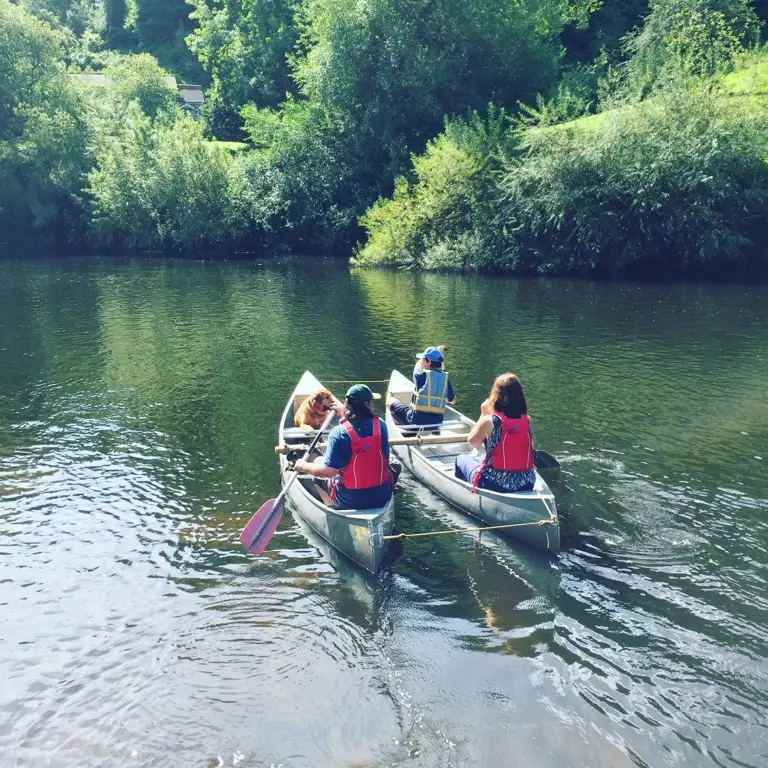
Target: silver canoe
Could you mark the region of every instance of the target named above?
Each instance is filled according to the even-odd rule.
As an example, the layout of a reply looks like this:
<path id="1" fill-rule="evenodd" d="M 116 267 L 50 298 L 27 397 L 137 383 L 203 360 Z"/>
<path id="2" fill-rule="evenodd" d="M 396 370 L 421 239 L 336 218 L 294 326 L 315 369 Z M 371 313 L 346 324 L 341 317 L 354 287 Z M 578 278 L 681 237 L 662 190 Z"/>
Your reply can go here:
<path id="1" fill-rule="evenodd" d="M 384 507 L 373 509 L 349 510 L 336 510 L 324 504 L 317 493 L 314 479 L 308 475 L 300 475 L 288 491 L 287 497 L 297 512 L 317 534 L 338 550 L 370 572 L 376 572 L 382 561 L 389 543 L 382 538 L 392 534 L 394 523 L 394 500 Z M 303 444 L 309 442 L 307 432 L 293 426 L 294 411 L 305 399 L 323 385 L 308 371 L 303 374 L 288 402 L 281 421 L 278 443 L 282 445 Z M 293 472 L 288 469 L 286 455 L 280 455 L 281 480 L 283 485 Z"/>
<path id="2" fill-rule="evenodd" d="M 455 477 L 454 467 L 457 456 L 473 450 L 464 440 L 456 443 L 427 446 L 392 446 L 392 450 L 407 468 L 423 483 L 451 504 L 489 526 L 516 526 L 500 529 L 501 533 L 517 538 L 535 547 L 555 553 L 560 551 L 560 538 L 559 523 L 554 496 L 544 480 L 537 471 L 534 490 L 529 492 L 501 493 L 479 488 L 473 493 L 470 484 Z M 468 434 L 475 422 L 449 406 L 446 410 L 440 432 L 441 436 L 455 434 L 460 437 Z M 387 390 L 403 402 L 410 403 L 413 390 L 413 381 L 393 370 Z M 418 429 L 405 427 L 396 423 L 387 408 L 387 424 L 390 439 L 418 435 Z"/>

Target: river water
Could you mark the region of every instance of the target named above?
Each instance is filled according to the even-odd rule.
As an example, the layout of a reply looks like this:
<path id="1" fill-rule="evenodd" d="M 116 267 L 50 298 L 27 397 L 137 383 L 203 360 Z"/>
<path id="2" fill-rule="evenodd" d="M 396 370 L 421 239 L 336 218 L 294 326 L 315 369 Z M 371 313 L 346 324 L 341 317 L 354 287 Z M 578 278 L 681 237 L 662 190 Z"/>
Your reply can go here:
<path id="1" fill-rule="evenodd" d="M 768 288 L 757 286 L 669 286 L 352 271 L 333 261 L 205 263 L 190 260 L 20 259 L 0 261 L 0 766 L 343 766 L 765 766 L 768 762 Z M 274 448 L 279 414 L 300 373 L 308 368 L 322 379 L 385 379 L 394 366 L 408 372 L 415 352 L 437 342 L 449 344 L 447 363 L 463 410 L 475 415 L 496 373 L 512 369 L 523 379 L 540 446 L 562 459 L 562 479 L 552 484 L 563 521 L 563 553 L 555 560 L 491 533 L 409 540 L 375 579 L 338 559 L 287 513 L 265 557 L 253 559 L 238 546 L 237 533 L 253 511 L 279 488 Z M 472 524 L 406 475 L 397 496 L 398 529 L 412 533 Z"/>

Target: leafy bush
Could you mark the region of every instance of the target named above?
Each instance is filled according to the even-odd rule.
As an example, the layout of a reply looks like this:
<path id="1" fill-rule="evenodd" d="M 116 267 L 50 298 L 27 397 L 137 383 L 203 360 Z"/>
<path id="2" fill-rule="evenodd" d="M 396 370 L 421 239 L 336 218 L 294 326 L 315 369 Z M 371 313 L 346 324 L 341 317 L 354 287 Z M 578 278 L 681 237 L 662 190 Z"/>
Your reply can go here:
<path id="1" fill-rule="evenodd" d="M 625 53 L 629 56 L 628 62 L 610 72 L 602 88 L 602 105 L 608 108 L 622 102 L 644 99 L 655 91 L 675 87 L 675 81 L 693 76 L 711 77 L 729 71 L 738 57 L 758 40 L 760 23 L 751 5 L 751 0 L 651 0 L 648 14 L 642 27 L 627 36 L 624 42 Z"/>
<path id="2" fill-rule="evenodd" d="M 694 84 L 686 88 L 607 115 L 550 128 L 531 128 L 495 139 L 496 154 L 473 150 L 472 131 L 465 124 L 457 135 L 455 123 L 414 161 L 415 184 L 400 179 L 393 199 L 379 201 L 362 219 L 370 238 L 357 255 L 357 264 L 387 263 L 428 268 L 509 270 L 520 273 L 569 274 L 674 273 L 711 270 L 765 258 L 760 249 L 768 239 L 768 116 L 763 102 L 735 101 Z M 511 151 L 517 134 L 518 151 Z"/>
<path id="3" fill-rule="evenodd" d="M 91 236 L 99 244 L 142 249 L 178 248 L 183 249 L 214 248 L 231 245 L 247 232 L 250 219 L 247 201 L 248 173 L 231 154 L 205 140 L 201 125 L 181 114 L 174 122 L 149 120 L 133 103 L 125 113 L 122 130 L 107 138 L 97 158 L 96 166 L 89 176 L 91 204 Z"/>
<path id="4" fill-rule="evenodd" d="M 678 272 L 696 265 L 712 267 L 756 257 L 756 247 L 768 236 L 768 133 L 764 106 L 715 98 L 708 89 L 693 86 L 614 113 L 591 130 L 563 127 L 547 131 L 533 130 L 525 135 L 526 154 L 507 160 L 502 183 L 504 198 L 498 223 L 507 233 L 506 267 L 524 272 L 613 273 L 632 270 Z"/>
<path id="5" fill-rule="evenodd" d="M 511 137 L 505 129 L 506 115 L 491 108 L 486 120 L 475 114 L 468 121 L 454 121 L 447 123 L 445 131 L 428 145 L 424 154 L 413 158 L 413 183 L 404 178 L 397 179 L 392 199 L 381 199 L 360 219 L 368 234 L 367 243 L 356 253 L 355 264 L 391 263 L 409 267 L 467 269 L 492 266 L 495 233 L 483 224 L 494 217 L 493 211 L 500 196 L 497 180 L 497 172 L 503 153 L 511 148 Z"/>

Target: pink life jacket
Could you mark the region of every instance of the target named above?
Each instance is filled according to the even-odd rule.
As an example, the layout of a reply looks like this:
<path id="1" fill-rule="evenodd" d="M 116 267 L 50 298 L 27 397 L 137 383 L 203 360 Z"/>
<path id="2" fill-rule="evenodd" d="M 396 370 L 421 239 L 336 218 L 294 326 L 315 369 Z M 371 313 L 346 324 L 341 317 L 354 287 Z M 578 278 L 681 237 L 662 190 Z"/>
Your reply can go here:
<path id="1" fill-rule="evenodd" d="M 390 480 L 388 464 L 383 455 L 380 422 L 378 417 L 373 416 L 373 434 L 368 437 L 360 437 L 347 419 L 342 419 L 340 425 L 344 427 L 351 440 L 352 456 L 350 463 L 340 471 L 341 481 L 346 488 L 355 490 L 371 488 L 381 486 Z"/>

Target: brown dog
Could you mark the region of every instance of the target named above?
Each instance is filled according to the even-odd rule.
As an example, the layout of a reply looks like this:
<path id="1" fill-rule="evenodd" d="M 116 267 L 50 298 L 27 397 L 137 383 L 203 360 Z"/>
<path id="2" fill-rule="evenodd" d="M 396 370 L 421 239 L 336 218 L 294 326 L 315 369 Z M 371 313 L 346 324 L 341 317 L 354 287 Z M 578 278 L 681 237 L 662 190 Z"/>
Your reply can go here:
<path id="1" fill-rule="evenodd" d="M 294 415 L 294 426 L 303 428 L 309 431 L 319 428 L 323 423 L 329 412 L 336 405 L 336 401 L 332 394 L 325 388 L 320 388 L 304 400 L 297 410 Z"/>

